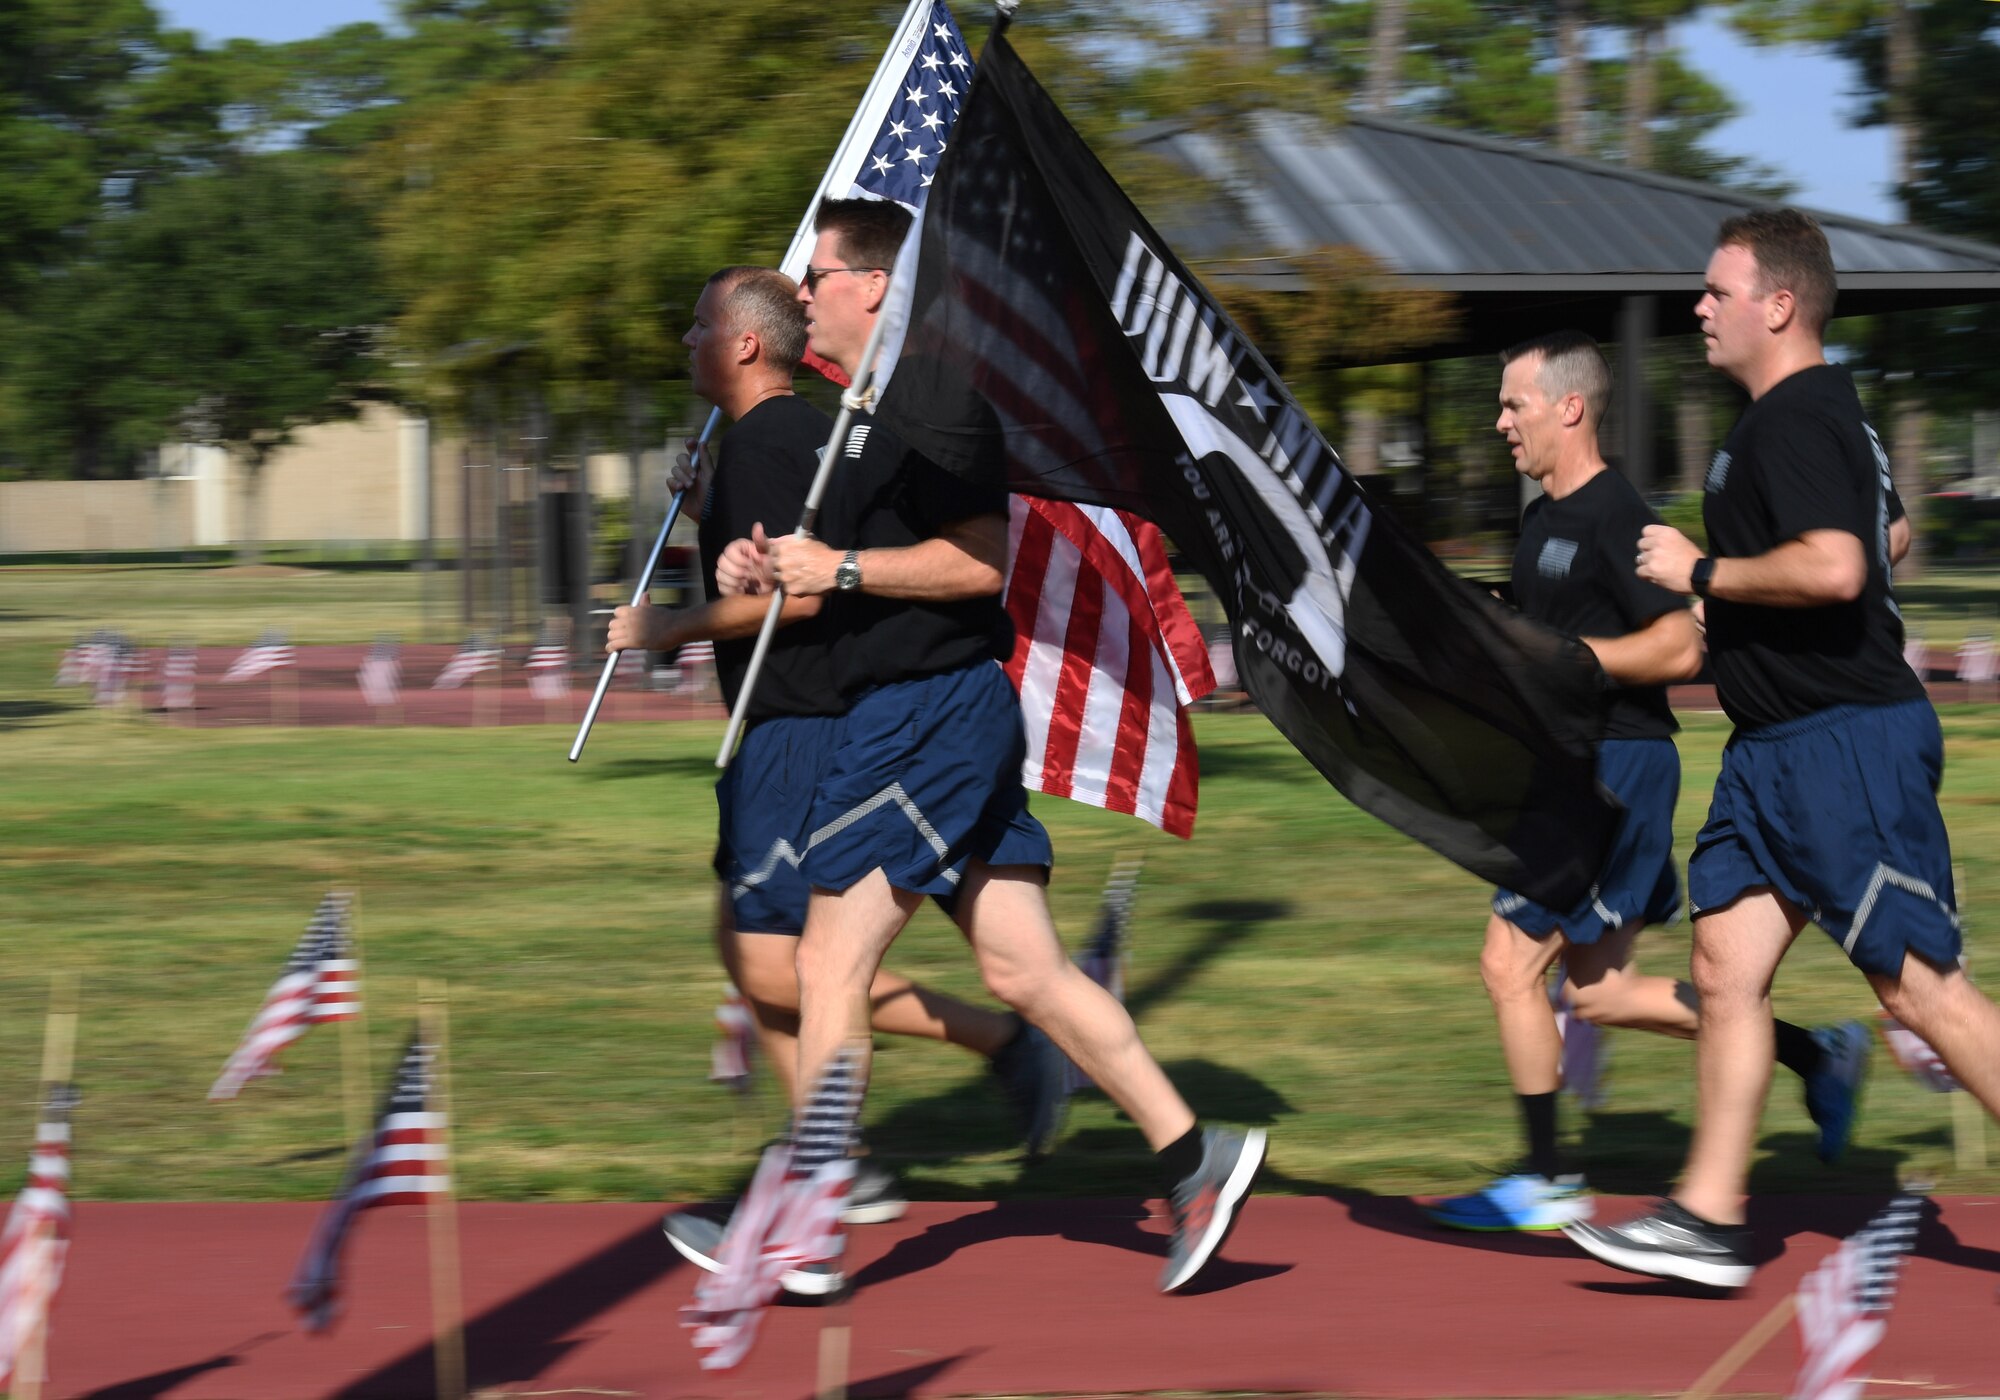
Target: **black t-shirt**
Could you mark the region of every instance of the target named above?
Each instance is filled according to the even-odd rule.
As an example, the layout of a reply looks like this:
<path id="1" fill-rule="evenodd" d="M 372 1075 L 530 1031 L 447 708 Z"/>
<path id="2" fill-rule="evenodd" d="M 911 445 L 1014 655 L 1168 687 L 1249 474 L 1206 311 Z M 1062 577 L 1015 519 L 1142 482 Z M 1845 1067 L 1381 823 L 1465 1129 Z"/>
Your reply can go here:
<path id="1" fill-rule="evenodd" d="M 911 546 L 935 537 L 948 524 L 982 515 L 1006 515 L 1008 504 L 1005 489 L 976 486 L 950 474 L 910 449 L 884 425 L 858 413 L 840 450 L 814 532 L 824 542 L 840 550 Z M 1013 648 L 1013 628 L 998 595 L 948 603 L 917 602 L 879 597 L 862 592 L 828 594 L 823 617 L 841 692 L 851 697 L 875 686 L 954 670 L 981 659 L 1006 660 Z"/>
<path id="2" fill-rule="evenodd" d="M 819 457 L 833 426 L 825 413 L 794 394 L 768 398 L 753 406 L 724 436 L 697 537 L 706 569 L 709 597 L 717 597 L 716 562 L 729 542 L 750 536 L 754 524 L 761 523 L 772 538 L 795 530 Z M 845 712 L 826 647 L 824 620 L 815 617 L 778 628 L 755 689 L 749 719 L 791 715 L 830 715 Z M 727 703 L 733 708 L 755 644 L 754 637 L 715 642 L 717 674 Z"/>
<path id="3" fill-rule="evenodd" d="M 1739 728 L 1765 727 L 1840 704 L 1885 704 L 1924 696 L 1923 684 L 1902 658 L 1903 628 L 1890 583 L 1887 528 L 1894 515 L 1888 458 L 1867 420 L 1849 375 L 1823 364 L 1800 371 L 1777 384 L 1747 408 L 1710 465 L 1705 484 L 1704 517 L 1712 554 L 1717 558 L 1756 557 L 1813 529 L 1835 529 L 1860 539 L 1867 559 L 1866 585 L 1857 600 L 1809 608 L 1766 607 L 1711 599 L 1707 606 L 1708 648 L 1722 706 Z"/>
<path id="4" fill-rule="evenodd" d="M 1514 601 L 1528 616 L 1570 636 L 1611 638 L 1629 634 L 1687 605 L 1682 598 L 1637 577 L 1634 565 L 1641 530 L 1659 520 L 1628 480 L 1607 468 L 1561 499 L 1542 497 L 1527 506 L 1512 569 Z M 1678 728 L 1661 685 L 1610 688 L 1604 697 L 1606 739 L 1664 737 Z"/>

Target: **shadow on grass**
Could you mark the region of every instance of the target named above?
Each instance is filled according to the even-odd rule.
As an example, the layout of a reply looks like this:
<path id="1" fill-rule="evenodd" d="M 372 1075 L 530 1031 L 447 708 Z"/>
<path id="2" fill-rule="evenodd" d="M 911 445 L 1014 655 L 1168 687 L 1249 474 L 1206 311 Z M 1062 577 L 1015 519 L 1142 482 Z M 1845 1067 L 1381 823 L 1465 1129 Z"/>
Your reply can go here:
<path id="1" fill-rule="evenodd" d="M 1307 777 L 1317 777 L 1305 759 L 1293 751 L 1266 746 L 1207 744 L 1198 750 L 1200 778 L 1205 781 L 1223 779 L 1274 782 L 1291 782 Z"/>
<path id="2" fill-rule="evenodd" d="M 42 719 L 80 707 L 62 702 L 31 700 L 27 701 L 0 701 L 0 732 L 33 727 L 32 721 Z"/>
<path id="3" fill-rule="evenodd" d="M 573 1335 L 585 1324 L 681 1267 L 680 1257 L 662 1245 L 657 1225 L 650 1222 L 467 1320 L 464 1331 L 468 1391 L 535 1379 L 589 1339 Z M 436 1375 L 432 1346 L 428 1341 L 331 1394 L 338 1400 L 432 1395 Z"/>
<path id="4" fill-rule="evenodd" d="M 1196 903 L 1180 910 L 1181 917 L 1212 926 L 1212 932 L 1186 948 L 1158 972 L 1127 992 L 1126 1005 L 1134 1019 L 1180 990 L 1204 967 L 1258 932 L 1262 925 L 1283 919 L 1292 913 L 1292 904 L 1281 900 L 1215 900 Z M 1137 936 L 1143 939 L 1143 928 Z"/>
<path id="5" fill-rule="evenodd" d="M 678 756 L 657 758 L 623 758 L 599 762 L 585 761 L 579 765 L 586 780 L 593 782 L 607 782 L 641 778 L 707 778 L 711 780 L 720 775 L 711 759 L 698 756 Z"/>

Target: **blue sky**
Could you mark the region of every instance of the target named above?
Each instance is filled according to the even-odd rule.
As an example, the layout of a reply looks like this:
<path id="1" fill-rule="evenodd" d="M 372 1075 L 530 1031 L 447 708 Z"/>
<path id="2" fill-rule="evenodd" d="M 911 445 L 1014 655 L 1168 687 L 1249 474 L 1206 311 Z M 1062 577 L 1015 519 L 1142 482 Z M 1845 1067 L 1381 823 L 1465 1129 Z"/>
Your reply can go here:
<path id="1" fill-rule="evenodd" d="M 1890 154 L 1887 134 L 1882 129 L 1853 130 L 1844 120 L 1858 104 L 1848 95 L 1854 83 L 1846 63 L 1799 49 L 1760 50 L 1742 43 L 1718 20 L 1703 19 L 1676 27 L 1682 50 L 1739 103 L 1744 113 L 1717 132 L 1710 144 L 1719 151 L 1751 157 L 1779 170 L 1797 186 L 1796 201 L 1811 207 L 1888 221 L 1897 217 L 1888 191 Z M 197 30 L 211 39 L 243 37 L 277 41 L 304 38 L 356 20 L 389 21 L 387 0 L 158 0 L 172 24 Z"/>

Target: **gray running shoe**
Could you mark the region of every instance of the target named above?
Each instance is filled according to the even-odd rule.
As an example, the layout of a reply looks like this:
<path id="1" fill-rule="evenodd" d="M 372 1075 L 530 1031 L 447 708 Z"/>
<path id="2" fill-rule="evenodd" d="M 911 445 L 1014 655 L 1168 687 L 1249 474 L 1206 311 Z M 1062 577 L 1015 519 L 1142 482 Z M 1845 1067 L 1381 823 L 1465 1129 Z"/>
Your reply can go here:
<path id="1" fill-rule="evenodd" d="M 672 1212 L 664 1217 L 661 1227 L 672 1247 L 691 1263 L 709 1273 L 720 1272 L 719 1254 L 726 1228 L 724 1223 L 699 1210 Z M 842 1273 L 833 1263 L 816 1263 L 780 1275 L 780 1286 L 785 1292 L 799 1296 L 822 1297 L 839 1291 L 845 1281 Z"/>
<path id="2" fill-rule="evenodd" d="M 1023 1020 L 1021 1033 L 993 1056 L 989 1069 L 999 1078 L 1018 1114 L 1029 1158 L 1043 1157 L 1052 1150 L 1062 1125 L 1069 1100 L 1064 1083 L 1065 1057 L 1041 1030 Z"/>
<path id="3" fill-rule="evenodd" d="M 852 1225 L 883 1223 L 900 1218 L 908 1210 L 908 1199 L 900 1181 L 890 1169 L 877 1163 L 870 1155 L 855 1157 L 855 1170 L 842 1216 L 843 1224 Z"/>
<path id="4" fill-rule="evenodd" d="M 1564 1226 L 1564 1233 L 1592 1256 L 1616 1268 L 1656 1277 L 1677 1279 L 1716 1288 L 1731 1289 L 1746 1286 L 1755 1270 L 1749 1256 L 1753 1236 L 1748 1228 L 1719 1226 L 1700 1220 L 1670 1199 L 1663 1199 L 1653 1211 L 1617 1226 L 1603 1226 L 1581 1223 Z"/>
<path id="5" fill-rule="evenodd" d="M 1175 1224 L 1166 1267 L 1162 1274 L 1161 1291 L 1172 1292 L 1186 1284 L 1210 1261 L 1226 1239 L 1263 1158 L 1266 1142 L 1265 1131 L 1210 1128 L 1203 1132 L 1203 1156 L 1199 1169 L 1174 1187 L 1169 1202 Z"/>

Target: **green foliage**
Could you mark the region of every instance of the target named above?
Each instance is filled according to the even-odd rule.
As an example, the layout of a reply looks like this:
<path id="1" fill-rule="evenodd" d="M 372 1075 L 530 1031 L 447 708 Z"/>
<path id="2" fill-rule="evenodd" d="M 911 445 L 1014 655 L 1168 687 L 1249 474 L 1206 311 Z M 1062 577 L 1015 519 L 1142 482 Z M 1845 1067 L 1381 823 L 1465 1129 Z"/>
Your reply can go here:
<path id="1" fill-rule="evenodd" d="M 1665 500 L 1655 503 L 1655 508 L 1664 523 L 1685 535 L 1706 552 L 1707 543 L 1702 513 L 1703 493 L 1699 491 L 1680 492 Z"/>

